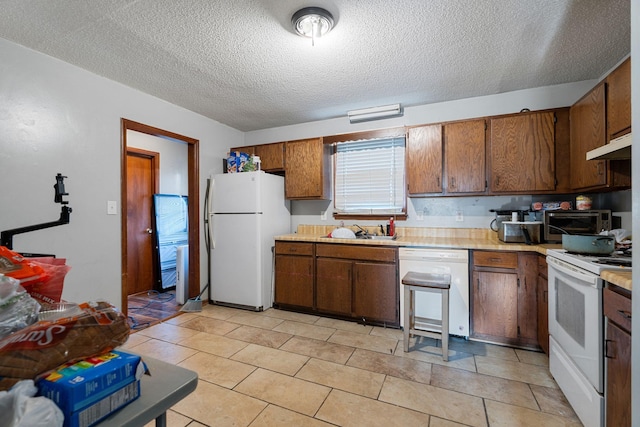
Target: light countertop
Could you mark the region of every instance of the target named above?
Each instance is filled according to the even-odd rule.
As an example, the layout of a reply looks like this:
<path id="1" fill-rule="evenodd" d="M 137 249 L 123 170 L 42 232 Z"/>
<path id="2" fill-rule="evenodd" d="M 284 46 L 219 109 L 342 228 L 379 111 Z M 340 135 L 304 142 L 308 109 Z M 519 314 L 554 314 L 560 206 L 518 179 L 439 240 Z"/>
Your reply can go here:
<path id="1" fill-rule="evenodd" d="M 628 271 L 619 271 L 605 270 L 601 272 L 601 278 L 606 281 L 626 289 L 632 292 L 632 272 Z"/>

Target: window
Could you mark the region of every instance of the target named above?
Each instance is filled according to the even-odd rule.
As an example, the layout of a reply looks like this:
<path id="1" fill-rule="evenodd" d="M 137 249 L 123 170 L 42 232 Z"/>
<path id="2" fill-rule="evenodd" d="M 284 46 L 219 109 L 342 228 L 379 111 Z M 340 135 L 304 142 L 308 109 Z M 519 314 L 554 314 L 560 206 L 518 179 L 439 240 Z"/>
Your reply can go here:
<path id="1" fill-rule="evenodd" d="M 405 156 L 405 136 L 341 142 L 336 144 L 335 155 L 335 168 L 334 201 L 337 215 L 386 215 L 403 214 L 405 210 L 405 182 L 404 178 Z"/>

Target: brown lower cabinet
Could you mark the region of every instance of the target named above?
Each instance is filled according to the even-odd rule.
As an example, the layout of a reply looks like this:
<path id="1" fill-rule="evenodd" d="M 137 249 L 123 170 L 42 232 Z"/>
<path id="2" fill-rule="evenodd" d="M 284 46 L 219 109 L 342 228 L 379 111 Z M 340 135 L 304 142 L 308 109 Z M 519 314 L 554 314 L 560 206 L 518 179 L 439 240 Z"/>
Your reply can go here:
<path id="1" fill-rule="evenodd" d="M 538 348 L 537 297 L 538 256 L 536 253 L 491 251 L 472 251 L 472 285 L 470 291 L 472 303 L 472 314 L 471 337 L 492 342 L 534 348 Z"/>
<path id="2" fill-rule="evenodd" d="M 548 318 L 548 278 L 547 274 L 548 268 L 545 255 L 538 255 L 537 300 L 537 304 L 538 310 L 537 314 L 538 320 L 538 342 L 540 346 L 546 354 L 549 354 L 549 341 Z"/>
<path id="3" fill-rule="evenodd" d="M 310 312 L 348 319 L 356 320 L 360 322 L 399 328 L 399 298 L 397 252 L 397 248 L 355 245 L 285 242 L 277 241 L 276 246 L 275 287 L 274 306 L 285 309 Z"/>
<path id="4" fill-rule="evenodd" d="M 606 321 L 605 352 L 605 414 L 607 427 L 620 427 L 631 426 L 631 296 L 631 292 L 609 284 L 603 291 L 603 302 Z"/>

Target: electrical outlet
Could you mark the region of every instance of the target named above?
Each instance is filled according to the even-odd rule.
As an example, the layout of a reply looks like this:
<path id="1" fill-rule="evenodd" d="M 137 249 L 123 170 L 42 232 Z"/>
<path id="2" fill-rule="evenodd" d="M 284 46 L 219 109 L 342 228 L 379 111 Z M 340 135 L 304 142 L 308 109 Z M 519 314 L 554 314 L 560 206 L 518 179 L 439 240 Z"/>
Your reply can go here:
<path id="1" fill-rule="evenodd" d="M 456 211 L 456 221 L 458 222 L 462 222 L 464 221 L 463 212 L 461 211 Z"/>
<path id="2" fill-rule="evenodd" d="M 107 201 L 107 215 L 117 215 L 117 202 L 115 201 Z"/>

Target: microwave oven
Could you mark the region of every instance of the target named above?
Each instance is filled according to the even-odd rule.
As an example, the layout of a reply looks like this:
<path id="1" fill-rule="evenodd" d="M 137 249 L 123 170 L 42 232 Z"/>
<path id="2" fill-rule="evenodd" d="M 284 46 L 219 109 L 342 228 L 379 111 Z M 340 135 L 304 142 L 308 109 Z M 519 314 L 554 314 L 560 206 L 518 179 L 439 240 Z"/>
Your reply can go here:
<path id="1" fill-rule="evenodd" d="M 611 210 L 554 210 L 554 211 L 544 211 L 543 228 L 543 237 L 546 242 L 562 242 L 562 234 L 597 234 L 603 231 L 610 231 L 612 225 Z"/>

